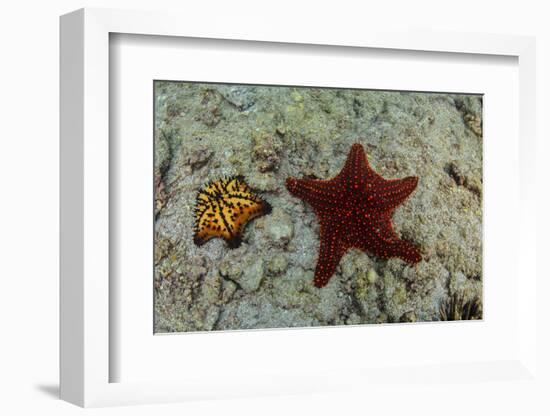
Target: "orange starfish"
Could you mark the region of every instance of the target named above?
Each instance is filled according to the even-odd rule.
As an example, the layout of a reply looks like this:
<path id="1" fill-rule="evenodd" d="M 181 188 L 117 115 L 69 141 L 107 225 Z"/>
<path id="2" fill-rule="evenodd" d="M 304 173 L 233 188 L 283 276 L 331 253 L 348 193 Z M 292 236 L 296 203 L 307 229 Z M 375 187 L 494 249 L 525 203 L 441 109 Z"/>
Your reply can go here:
<path id="1" fill-rule="evenodd" d="M 196 220 L 195 228 L 194 243 L 199 246 L 216 236 L 224 239 L 230 248 L 239 247 L 242 241 L 242 233 L 248 222 L 255 218 L 271 212 L 271 206 L 252 191 L 241 176 L 211 181 L 198 192 L 195 210 Z"/>
<path id="2" fill-rule="evenodd" d="M 354 247 L 382 258 L 398 257 L 411 264 L 416 264 L 422 259 L 418 248 L 397 236 L 393 229 L 391 218 L 395 208 L 406 200 L 416 187 L 418 182 L 418 177 L 407 177 L 402 179 L 386 180 L 376 173 L 369 165 L 363 147 L 359 144 L 353 144 L 343 169 L 336 177 L 330 180 L 324 180 L 287 178 L 286 185 L 290 193 L 311 205 L 319 220 L 320 226 L 320 249 L 314 279 L 315 286 L 322 287 L 328 283 L 341 259 L 348 249 Z"/>

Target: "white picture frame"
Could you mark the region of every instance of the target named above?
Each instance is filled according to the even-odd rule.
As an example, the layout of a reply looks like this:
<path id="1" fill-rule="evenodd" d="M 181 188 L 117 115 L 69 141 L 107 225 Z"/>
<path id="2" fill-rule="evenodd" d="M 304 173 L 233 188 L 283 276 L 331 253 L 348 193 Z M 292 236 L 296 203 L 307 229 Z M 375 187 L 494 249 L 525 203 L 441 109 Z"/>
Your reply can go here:
<path id="1" fill-rule="evenodd" d="M 178 381 L 110 383 L 110 363 L 116 359 L 109 347 L 110 297 L 109 275 L 110 271 L 109 248 L 109 36 L 113 33 L 271 42 L 287 44 L 330 45 L 337 47 L 375 48 L 446 53 L 502 55 L 518 58 L 519 76 L 520 200 L 519 234 L 517 244 L 517 270 L 522 272 L 521 284 L 518 288 L 516 318 L 520 323 L 517 350 L 506 360 L 461 364 L 420 365 L 415 371 L 420 379 L 431 379 L 436 374 L 448 372 L 454 377 L 466 379 L 469 373 L 478 371 L 501 375 L 507 380 L 536 379 L 536 321 L 530 318 L 536 313 L 535 217 L 527 213 L 535 213 L 534 165 L 535 121 L 535 39 L 528 37 L 483 34 L 380 31 L 365 29 L 344 31 L 328 35 L 322 26 L 311 25 L 306 32 L 301 28 L 287 28 L 283 31 L 275 24 L 255 25 L 236 35 L 231 24 L 221 21 L 214 26 L 206 27 L 193 17 L 174 14 L 98 9 L 83 9 L 61 17 L 61 321 L 60 358 L 61 398 L 81 406 L 98 406 L 190 400 L 196 398 L 249 396 L 276 393 L 318 392 L 348 388 L 350 384 L 365 385 L 381 380 L 390 380 L 397 370 L 388 368 L 372 369 L 367 374 L 362 370 L 336 369 L 322 377 L 318 373 L 280 374 L 263 379 L 231 384 L 231 375 L 221 373 L 218 382 L 193 379 Z"/>

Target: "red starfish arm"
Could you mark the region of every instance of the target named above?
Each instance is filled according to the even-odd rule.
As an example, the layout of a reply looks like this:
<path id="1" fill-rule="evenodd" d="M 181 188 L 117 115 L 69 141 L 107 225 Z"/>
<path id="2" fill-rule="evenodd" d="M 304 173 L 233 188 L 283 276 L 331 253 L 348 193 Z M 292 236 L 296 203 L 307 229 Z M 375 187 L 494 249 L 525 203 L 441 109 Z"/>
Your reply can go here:
<path id="1" fill-rule="evenodd" d="M 301 179 L 291 177 L 286 179 L 286 186 L 290 193 L 306 202 L 310 205 L 315 208 L 329 207 L 337 202 L 337 197 L 335 196 L 342 192 L 338 188 L 337 184 L 330 180 L 317 180 L 305 178 Z"/>
<path id="2" fill-rule="evenodd" d="M 336 178 L 337 179 L 349 185 L 348 187 L 354 187 L 357 185 L 362 189 L 367 183 L 376 182 L 384 179 L 374 171 L 369 165 L 363 146 L 360 144 L 356 143 L 352 145 L 344 166 Z"/>
<path id="3" fill-rule="evenodd" d="M 406 200 L 415 189 L 418 183 L 418 177 L 407 177 L 402 179 L 388 180 L 382 180 L 381 182 L 367 186 L 367 207 L 381 211 L 386 211 L 395 208 Z"/>
<path id="4" fill-rule="evenodd" d="M 321 225 L 320 238 L 320 245 L 318 259 L 315 271 L 314 280 L 314 285 L 319 288 L 320 288 L 326 285 L 334 273 L 340 261 L 346 250 L 344 245 L 333 228 Z"/>
<path id="5" fill-rule="evenodd" d="M 378 256 L 384 258 L 397 257 L 412 265 L 413 265 L 421 261 L 422 258 L 418 248 L 411 243 L 405 240 L 397 239 L 390 244 L 386 245 L 383 252 Z"/>
<path id="6" fill-rule="evenodd" d="M 386 258 L 397 257 L 411 264 L 417 264 L 421 259 L 421 255 L 419 249 L 411 243 L 405 240 L 400 239 L 394 231 L 389 217 L 383 216 L 376 224 L 372 224 L 366 232 L 362 232 L 360 237 L 356 241 L 355 246 L 380 258 Z"/>

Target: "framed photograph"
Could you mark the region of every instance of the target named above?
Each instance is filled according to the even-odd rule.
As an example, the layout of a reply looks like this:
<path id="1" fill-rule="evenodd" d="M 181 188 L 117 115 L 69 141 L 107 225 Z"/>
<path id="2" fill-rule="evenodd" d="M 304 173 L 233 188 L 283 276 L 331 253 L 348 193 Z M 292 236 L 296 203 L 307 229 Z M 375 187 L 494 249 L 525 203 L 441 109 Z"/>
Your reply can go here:
<path id="1" fill-rule="evenodd" d="M 327 36 L 321 26 L 281 31 L 275 26 L 252 27 L 236 35 L 226 23 L 207 30 L 189 16 L 86 8 L 61 17 L 61 398 L 84 407 L 215 398 L 379 388 L 379 383 L 428 383 L 460 380 L 470 383 L 535 380 L 536 324 L 534 320 L 536 284 L 533 199 L 535 87 L 535 43 L 533 38 L 503 35 L 363 31 Z"/>

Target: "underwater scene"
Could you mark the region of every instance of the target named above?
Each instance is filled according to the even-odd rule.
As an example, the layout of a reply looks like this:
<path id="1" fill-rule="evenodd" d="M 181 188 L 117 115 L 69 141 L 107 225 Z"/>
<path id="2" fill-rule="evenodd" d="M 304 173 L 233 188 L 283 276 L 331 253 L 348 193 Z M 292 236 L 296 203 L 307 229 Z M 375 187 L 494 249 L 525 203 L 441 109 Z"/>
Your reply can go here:
<path id="1" fill-rule="evenodd" d="M 154 81 L 154 333 L 159 333 L 468 320 L 481 320 L 483 311 L 482 234 L 483 162 L 482 95 L 347 89 Z"/>

